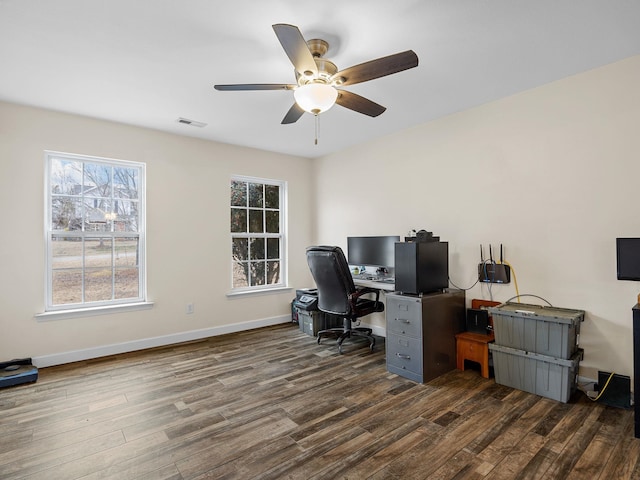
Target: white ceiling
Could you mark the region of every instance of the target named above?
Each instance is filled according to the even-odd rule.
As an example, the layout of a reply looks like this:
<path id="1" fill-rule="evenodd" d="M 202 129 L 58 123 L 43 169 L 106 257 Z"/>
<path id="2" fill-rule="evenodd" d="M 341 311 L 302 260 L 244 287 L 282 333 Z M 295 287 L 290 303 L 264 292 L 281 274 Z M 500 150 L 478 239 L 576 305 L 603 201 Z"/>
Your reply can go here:
<path id="1" fill-rule="evenodd" d="M 631 56 L 640 54 L 640 0 L 324 0 L 316 2 L 283 0 L 0 0 L 0 100 L 63 111 L 217 141 L 307 157 L 316 157 Z M 293 68 L 272 29 L 274 23 L 288 23 L 298 26 L 306 39 L 323 38 L 331 44 L 327 56 L 341 69 L 373 59 L 413 48 L 421 61 L 417 68 L 345 88 L 386 106 L 388 110 L 376 119 L 336 106 L 320 116 L 319 144 L 314 146 L 314 117 L 308 113 L 292 126 L 279 124 L 293 102 L 292 91 L 219 92 L 212 88 L 215 83 L 295 83 Z M 202 129 L 177 123 L 179 116 L 208 124 Z"/>

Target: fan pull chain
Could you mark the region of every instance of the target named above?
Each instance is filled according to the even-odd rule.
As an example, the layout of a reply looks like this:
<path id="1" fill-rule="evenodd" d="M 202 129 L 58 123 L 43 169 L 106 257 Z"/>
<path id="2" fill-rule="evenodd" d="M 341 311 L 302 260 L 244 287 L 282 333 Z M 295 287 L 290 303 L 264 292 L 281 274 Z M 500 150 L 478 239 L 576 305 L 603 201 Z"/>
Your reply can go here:
<path id="1" fill-rule="evenodd" d="M 315 145 L 319 144 L 318 143 L 319 124 L 319 115 L 317 114 L 315 114 Z"/>

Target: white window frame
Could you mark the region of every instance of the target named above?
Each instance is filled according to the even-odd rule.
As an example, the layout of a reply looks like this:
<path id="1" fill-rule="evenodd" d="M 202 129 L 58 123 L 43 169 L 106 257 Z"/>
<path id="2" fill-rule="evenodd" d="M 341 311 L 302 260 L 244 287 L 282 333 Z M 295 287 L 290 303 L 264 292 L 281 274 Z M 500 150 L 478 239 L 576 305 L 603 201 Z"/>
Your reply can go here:
<path id="1" fill-rule="evenodd" d="M 279 233 L 242 233 L 230 232 L 229 248 L 230 258 L 230 285 L 231 289 L 229 295 L 274 291 L 287 288 L 288 269 L 287 268 L 287 254 L 288 250 L 287 243 L 288 234 L 287 227 L 287 204 L 288 200 L 287 187 L 287 182 L 283 180 L 270 179 L 250 176 L 238 175 L 232 175 L 228 184 L 230 188 L 233 181 L 279 186 Z M 234 268 L 233 247 L 233 238 L 248 238 L 250 237 L 267 238 L 280 238 L 279 260 L 281 269 L 279 282 L 274 284 L 269 284 L 239 287 L 234 288 L 233 283 Z M 229 195 L 229 229 L 231 230 L 231 199 Z M 263 207 L 263 212 L 269 210 Z"/>
<path id="2" fill-rule="evenodd" d="M 44 224 L 46 255 L 45 304 L 45 316 L 50 313 L 89 311 L 95 312 L 99 310 L 111 311 L 115 308 L 139 305 L 147 303 L 146 279 L 146 164 L 139 162 L 122 160 L 52 151 L 45 151 L 45 213 Z M 52 210 L 53 200 L 51 176 L 52 172 L 52 163 L 54 159 L 60 159 L 78 162 L 118 167 L 134 168 L 138 170 L 139 177 L 138 194 L 138 232 L 118 232 L 113 228 L 109 231 L 102 231 L 97 234 L 90 231 L 85 231 L 84 224 L 82 230 L 66 231 L 52 229 Z M 69 237 L 76 237 L 83 240 L 97 236 L 114 239 L 138 237 L 138 297 L 121 299 L 115 299 L 100 301 L 87 301 L 83 298 L 79 303 L 53 304 L 53 267 L 52 236 L 62 234 Z M 83 259 L 83 272 L 85 267 Z"/>

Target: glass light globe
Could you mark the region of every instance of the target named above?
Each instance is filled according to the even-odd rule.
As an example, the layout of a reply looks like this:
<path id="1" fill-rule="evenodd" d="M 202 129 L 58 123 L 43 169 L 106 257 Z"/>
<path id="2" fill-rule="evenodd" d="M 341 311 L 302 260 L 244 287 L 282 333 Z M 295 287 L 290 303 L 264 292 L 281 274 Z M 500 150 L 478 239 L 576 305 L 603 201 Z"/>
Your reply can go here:
<path id="1" fill-rule="evenodd" d="M 310 83 L 294 89 L 294 98 L 299 107 L 308 112 L 317 115 L 327 110 L 333 106 L 338 96 L 338 92 L 333 86 L 321 83 Z"/>

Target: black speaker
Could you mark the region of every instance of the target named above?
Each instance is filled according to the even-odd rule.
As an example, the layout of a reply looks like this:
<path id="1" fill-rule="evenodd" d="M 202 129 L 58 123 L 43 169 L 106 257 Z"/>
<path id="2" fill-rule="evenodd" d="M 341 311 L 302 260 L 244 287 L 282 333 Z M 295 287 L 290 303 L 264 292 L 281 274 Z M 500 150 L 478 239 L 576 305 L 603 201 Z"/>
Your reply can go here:
<path id="1" fill-rule="evenodd" d="M 427 293 L 448 288 L 448 242 L 428 241 L 425 242 L 399 242 L 395 244 L 395 289 L 400 292 L 412 294 Z"/>

